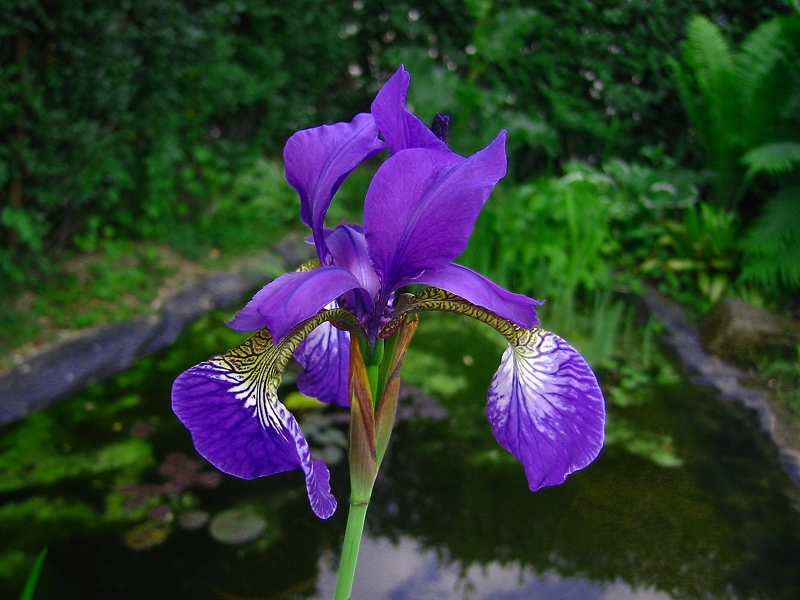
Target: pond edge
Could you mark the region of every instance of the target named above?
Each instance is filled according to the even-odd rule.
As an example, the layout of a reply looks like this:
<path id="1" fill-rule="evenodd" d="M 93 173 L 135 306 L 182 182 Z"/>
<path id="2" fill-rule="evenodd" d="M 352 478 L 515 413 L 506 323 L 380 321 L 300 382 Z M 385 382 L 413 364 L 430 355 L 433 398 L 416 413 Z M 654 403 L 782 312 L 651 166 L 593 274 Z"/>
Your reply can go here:
<path id="1" fill-rule="evenodd" d="M 707 353 L 701 344 L 698 326 L 690 321 L 684 309 L 679 305 L 650 287 L 646 287 L 642 299 L 652 316 L 664 324 L 667 330 L 666 342 L 674 348 L 683 364 L 697 372 L 698 376 L 692 379 L 694 383 L 714 387 L 720 400 L 738 402 L 754 413 L 758 424 L 769 436 L 778 451 L 783 470 L 795 484 L 800 485 L 800 445 L 798 441 L 798 432 L 788 424 L 787 408 L 766 398 L 760 389 L 744 386 L 741 382 L 749 377 L 747 373 L 728 364 L 718 357 Z"/>
<path id="2" fill-rule="evenodd" d="M 288 271 L 312 257 L 314 250 L 295 235 L 290 235 L 275 244 L 272 250 L 246 262 L 238 273 L 210 276 L 184 287 L 164 301 L 155 315 L 136 317 L 126 322 L 93 328 L 75 334 L 73 338 L 47 347 L 15 369 L 0 378 L 0 426 L 19 420 L 31 412 L 48 406 L 82 389 L 93 382 L 109 378 L 131 366 L 136 360 L 170 346 L 186 326 L 211 310 L 227 308 L 279 275 Z"/>
<path id="3" fill-rule="evenodd" d="M 0 426 L 19 420 L 31 412 L 45 407 L 78 391 L 93 382 L 108 378 L 131 366 L 136 360 L 170 346 L 186 326 L 211 310 L 227 308 L 279 275 L 313 257 L 313 248 L 294 235 L 289 235 L 274 245 L 271 251 L 246 262 L 239 273 L 211 276 L 184 287 L 165 301 L 156 315 L 135 318 L 126 322 L 79 332 L 75 338 L 47 348 L 0 379 Z M 666 340 L 676 351 L 681 361 L 699 374 L 693 381 L 717 389 L 720 399 L 737 401 L 754 412 L 759 426 L 767 433 L 778 450 L 784 471 L 796 484 L 800 486 L 800 449 L 797 432 L 787 425 L 786 408 L 769 402 L 759 389 L 742 385 L 746 373 L 707 353 L 701 345 L 698 327 L 690 321 L 681 306 L 647 286 L 641 298 L 649 312 L 667 328 Z"/>

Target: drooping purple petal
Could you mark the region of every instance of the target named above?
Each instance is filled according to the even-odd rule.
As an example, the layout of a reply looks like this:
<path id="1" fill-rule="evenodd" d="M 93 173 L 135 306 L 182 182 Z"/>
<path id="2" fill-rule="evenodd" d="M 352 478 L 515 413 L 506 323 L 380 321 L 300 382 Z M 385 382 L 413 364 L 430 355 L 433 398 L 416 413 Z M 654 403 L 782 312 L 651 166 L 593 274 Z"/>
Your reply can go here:
<path id="1" fill-rule="evenodd" d="M 403 150 L 411 148 L 424 148 L 438 150 L 447 150 L 446 144 L 441 140 L 418 118 L 406 109 L 406 102 L 410 80 L 410 75 L 401 65 L 388 81 L 384 84 L 371 105 L 371 111 L 380 132 L 389 146 L 390 155 L 394 155 Z"/>
<path id="2" fill-rule="evenodd" d="M 286 179 L 297 191 L 300 197 L 300 210 L 302 221 L 311 228 L 319 257 L 325 265 L 328 257 L 323 236 L 324 219 L 332 198 L 348 174 L 362 162 L 385 148 L 385 143 L 378 138 L 376 125 L 372 115 L 363 113 L 358 115 L 349 123 L 342 122 L 299 131 L 290 137 L 284 148 L 284 158 L 286 166 Z"/>
<path id="3" fill-rule="evenodd" d="M 294 417 L 276 398 L 277 381 L 264 379 L 259 376 L 262 370 L 253 368 L 257 361 L 252 359 L 255 355 L 245 355 L 241 361 L 231 360 L 236 348 L 225 355 L 216 357 L 184 372 L 173 384 L 172 395 L 173 410 L 190 432 L 196 450 L 220 471 L 245 479 L 251 479 L 301 467 L 305 476 L 308 495 L 313 511 L 321 518 L 329 518 L 336 509 L 336 499 L 330 494 L 329 471 L 322 461 L 312 460 L 309 447 Z"/>
<path id="4" fill-rule="evenodd" d="M 328 323 L 323 323 L 309 334 L 295 353 L 295 357 L 304 369 L 298 377 L 297 384 L 300 391 L 305 395 L 314 397 L 325 403 L 335 402 L 342 407 L 349 407 L 349 388 L 350 334 Z"/>
<path id="5" fill-rule="evenodd" d="M 384 293 L 404 281 L 418 277 L 425 269 L 437 270 L 446 266 L 464 251 L 478 215 L 495 184 L 506 173 L 505 134 L 504 130 L 490 145 L 466 159 L 452 153 L 421 149 L 405 150 L 388 159 L 375 174 L 367 193 L 364 210 L 364 229 L 373 266 L 381 279 Z"/>
<path id="6" fill-rule="evenodd" d="M 290 272 L 273 281 L 260 290 L 242 310 L 238 312 L 228 324 L 232 328 L 239 331 L 253 331 L 266 326 L 275 340 L 279 340 L 294 326 L 317 313 L 321 309 L 339 296 L 350 290 L 360 287 L 360 283 L 353 274 L 342 268 L 330 266 L 303 272 Z"/>
<path id="7" fill-rule="evenodd" d="M 604 434 L 605 408 L 602 393 L 591 369 L 579 353 L 556 335 L 539 329 L 532 329 L 521 333 L 505 351 L 499 368 L 491 382 L 488 395 L 487 416 L 498 442 L 520 460 L 524 467 L 531 490 L 562 483 L 569 474 L 588 465 L 598 454 L 602 446 Z"/>
<path id="8" fill-rule="evenodd" d="M 534 307 L 542 304 L 542 302 L 517 293 L 510 292 L 502 288 L 487 278 L 465 267 L 455 264 L 450 264 L 442 269 L 425 271 L 420 276 L 413 280 L 414 283 L 422 283 L 442 289 L 457 295 L 506 319 L 524 328 L 531 328 L 539 324 Z"/>

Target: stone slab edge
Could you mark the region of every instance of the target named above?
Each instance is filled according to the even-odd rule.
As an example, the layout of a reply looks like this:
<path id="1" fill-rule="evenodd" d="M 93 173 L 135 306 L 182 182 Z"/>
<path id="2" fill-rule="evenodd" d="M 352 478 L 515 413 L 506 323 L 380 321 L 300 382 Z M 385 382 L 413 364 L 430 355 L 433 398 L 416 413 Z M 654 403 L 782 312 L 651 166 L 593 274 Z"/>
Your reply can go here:
<path id="1" fill-rule="evenodd" d="M 108 378 L 131 366 L 137 359 L 170 346 L 185 327 L 208 311 L 227 308 L 271 279 L 312 257 L 314 250 L 295 237 L 288 237 L 276 244 L 271 252 L 248 262 L 239 274 L 212 276 L 184 288 L 165 301 L 156 315 L 135 318 L 127 322 L 94 329 L 77 338 L 60 344 L 32 358 L 0 379 L 0 426 L 18 420 L 33 411 L 45 407 L 78 391 L 90 383 Z"/>
<path id="2" fill-rule="evenodd" d="M 754 412 L 760 426 L 769 435 L 779 452 L 783 469 L 796 484 L 800 485 L 800 451 L 791 444 L 790 436 L 783 429 L 779 418 L 774 411 L 778 408 L 770 405 L 759 389 L 744 386 L 739 382 L 747 377 L 746 373 L 723 362 L 720 358 L 707 354 L 701 344 L 698 328 L 689 321 L 683 308 L 652 289 L 647 288 L 642 299 L 653 316 L 665 325 L 668 333 L 667 341 L 677 352 L 682 362 L 700 374 L 693 382 L 714 387 L 721 399 L 737 401 Z"/>

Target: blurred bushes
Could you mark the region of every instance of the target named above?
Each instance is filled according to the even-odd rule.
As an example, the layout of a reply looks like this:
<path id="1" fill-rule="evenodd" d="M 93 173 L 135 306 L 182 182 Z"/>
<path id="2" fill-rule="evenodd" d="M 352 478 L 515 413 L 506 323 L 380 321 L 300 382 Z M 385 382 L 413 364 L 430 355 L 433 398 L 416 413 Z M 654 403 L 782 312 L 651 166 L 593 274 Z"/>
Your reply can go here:
<path id="1" fill-rule="evenodd" d="M 463 147 L 474 145 L 488 126 L 508 123 L 516 174 L 521 177 L 553 167 L 558 159 L 615 153 L 633 158 L 642 146 L 663 144 L 671 156 L 685 155 L 685 121 L 665 57 L 675 54 L 689 14 L 699 11 L 718 20 L 735 41 L 781 8 L 779 0 L 765 0 L 756 7 L 745 0 L 654 0 L 645 4 L 620 0 L 542 1 L 434 0 L 427 3 L 299 0 L 291 3 L 266 3 L 255 0 L 143 0 L 135 2 L 57 2 L 53 0 L 11 0 L 0 5 L 0 224 L 3 229 L 0 270 L 3 281 L 29 281 L 36 257 L 50 256 L 74 244 L 89 250 L 101 239 L 123 236 L 164 238 L 180 224 L 215 214 L 217 198 L 229 193 L 238 173 L 252 168 L 260 153 L 278 153 L 287 135 L 299 128 L 350 118 L 357 110 L 365 110 L 380 81 L 403 60 L 408 60 L 418 92 L 427 90 L 431 101 L 417 111 L 452 110 Z"/>
<path id="2" fill-rule="evenodd" d="M 335 24 L 349 5 L 298 1 L 277 8 L 268 3 L 159 1 L 67 3 L 28 0 L 3 3 L 0 13 L 0 183 L 3 193 L 1 218 L 6 234 L 2 251 L 3 277 L 26 278 L 21 264 L 13 271 L 12 262 L 23 248 L 38 254 L 45 248 L 57 252 L 79 239 L 91 248 L 93 238 L 119 235 L 159 236 L 176 221 L 193 219 L 207 210 L 212 199 L 242 168 L 267 148 L 275 151 L 293 129 L 340 118 L 354 109 L 359 95 L 346 71 L 356 46 L 342 41 Z"/>
<path id="3" fill-rule="evenodd" d="M 662 170 L 611 158 L 599 168 L 584 162 L 564 164 L 565 176 L 542 176 L 525 184 L 502 189 L 482 211 L 467 249 L 460 260 L 508 288 L 564 303 L 573 302 L 576 297 L 594 302 L 599 294 L 610 289 L 640 291 L 643 282 L 649 283 L 702 315 L 734 288 L 740 254 L 737 244 L 739 224 L 734 214 L 699 199 L 697 184 L 703 180 L 695 172 L 676 169 Z"/>

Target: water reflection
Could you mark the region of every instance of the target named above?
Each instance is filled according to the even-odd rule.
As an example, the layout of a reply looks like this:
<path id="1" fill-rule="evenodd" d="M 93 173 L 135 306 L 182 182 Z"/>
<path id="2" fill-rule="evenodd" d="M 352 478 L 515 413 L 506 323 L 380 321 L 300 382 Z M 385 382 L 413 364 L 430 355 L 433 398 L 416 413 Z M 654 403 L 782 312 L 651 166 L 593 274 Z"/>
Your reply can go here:
<path id="1" fill-rule="evenodd" d="M 795 504 L 797 490 L 781 471 L 775 451 L 747 414 L 733 410 L 689 383 L 650 385 L 644 392 L 649 402 L 610 410 L 625 419 L 629 432 L 649 432 L 649 440 L 668 439 L 679 461 L 672 468 L 622 444 L 608 446 L 593 466 L 570 477 L 565 485 L 529 493 L 520 463 L 498 448 L 484 415 L 486 389 L 497 361 L 463 358 L 500 355 L 496 342 L 460 321 L 427 321 L 415 340 L 419 354 L 410 356 L 407 379 L 427 387 L 447 409 L 447 418 L 419 403 L 410 411 L 425 417 L 400 422 L 378 480 L 367 520 L 368 532 L 356 577 L 355 599 L 596 599 L 795 600 L 800 597 L 800 521 Z M 169 411 L 169 389 L 176 374 L 234 342 L 219 318 L 195 325 L 172 350 L 143 361 L 130 371 L 5 429 L 0 436 L 0 597 L 18 597 L 31 560 L 44 545 L 50 548 L 36 600 L 142 600 L 330 599 L 345 524 L 348 477 L 345 461 L 333 467 L 331 483 L 342 508 L 328 521 L 318 521 L 310 511 L 299 471 L 248 482 L 224 476 L 218 488 L 194 483 L 176 487 L 175 477 L 203 477 L 209 467 L 198 470 L 174 453 L 196 458 L 188 434 Z M 179 527 L 189 514 L 202 511 L 212 518 L 234 508 L 267 523 L 258 539 L 237 546 L 213 540 L 207 525 L 195 530 Z M 166 537 L 138 551 L 125 544 L 125 535 L 150 519 Z M 145 505 L 132 511 L 125 507 L 137 490 Z"/>
<path id="2" fill-rule="evenodd" d="M 602 584 L 579 578 L 564 578 L 553 570 L 538 575 L 532 568 L 522 568 L 515 564 L 502 564 L 494 562 L 481 566 L 475 565 L 465 568 L 460 563 L 451 561 L 431 550 L 424 550 L 411 538 L 403 536 L 393 544 L 385 539 L 366 538 L 363 543 L 362 558 L 357 571 L 352 600 L 429 600 L 433 598 L 444 600 L 570 600 L 669 600 L 670 596 L 666 593 L 649 589 L 633 589 L 620 580 L 610 584 Z M 336 572 L 331 567 L 328 558 L 321 560 L 317 599 L 326 600 L 332 597 L 335 589 Z"/>

